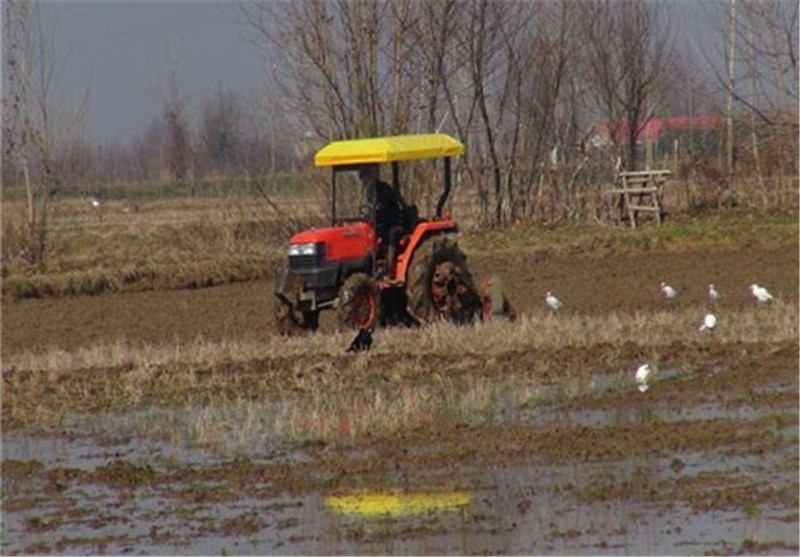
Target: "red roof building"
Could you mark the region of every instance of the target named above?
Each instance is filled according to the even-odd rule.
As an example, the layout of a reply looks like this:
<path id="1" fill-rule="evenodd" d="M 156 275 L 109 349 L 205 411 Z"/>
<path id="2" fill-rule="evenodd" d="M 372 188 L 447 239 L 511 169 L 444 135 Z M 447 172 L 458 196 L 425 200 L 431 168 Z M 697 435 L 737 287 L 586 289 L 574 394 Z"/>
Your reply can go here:
<path id="1" fill-rule="evenodd" d="M 668 130 L 709 130 L 718 129 L 725 123 L 720 115 L 704 115 L 689 117 L 684 116 L 665 118 L 653 118 L 639 124 L 639 130 L 635 137 L 638 144 L 647 141 L 657 142 L 661 134 Z M 599 143 L 608 142 L 611 136 L 609 130 L 608 121 L 600 121 L 595 128 L 595 133 L 591 143 L 599 147 Z M 629 136 L 629 122 L 622 122 L 616 132 L 617 142 L 625 142 Z"/>

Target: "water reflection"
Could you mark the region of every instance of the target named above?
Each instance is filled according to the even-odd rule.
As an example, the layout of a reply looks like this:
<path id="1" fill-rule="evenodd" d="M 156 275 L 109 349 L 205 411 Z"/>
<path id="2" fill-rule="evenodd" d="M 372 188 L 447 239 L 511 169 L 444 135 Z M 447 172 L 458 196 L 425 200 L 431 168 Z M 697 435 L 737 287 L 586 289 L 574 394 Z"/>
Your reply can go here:
<path id="1" fill-rule="evenodd" d="M 528 422 L 544 428 L 554 423 L 592 427 L 611 424 L 730 419 L 757 421 L 776 408 L 744 405 L 722 399 L 672 407 L 665 405 L 578 410 L 559 403 L 564 397 L 635 388 L 628 375 L 590 376 L 571 386 L 526 384 L 510 378 L 403 387 L 399 392 L 369 391 L 360 398 L 339 401 L 352 404 L 352 415 L 341 416 L 341 407 L 322 400 L 300 407 L 287 401 L 204 408 L 149 408 L 136 413 L 96 415 L 94 419 L 78 418 L 67 424 L 70 435 L 36 439 L 20 432 L 3 434 L 3 492 L 2 553 L 143 554 L 670 554 L 733 553 L 755 541 L 768 545 L 769 552 L 797 554 L 797 501 L 777 496 L 737 508 L 737 497 L 727 504 L 717 493 L 766 486 L 777 493 L 797 493 L 797 425 L 775 417 L 774 433 L 781 442 L 779 448 L 730 454 L 731 446 L 593 461 L 547 462 L 533 451 L 513 463 L 469 458 L 438 467 L 412 469 L 411 480 L 403 466 L 392 470 L 371 466 L 369 450 L 347 451 L 344 466 L 325 466 L 325 443 L 303 451 L 284 441 L 331 429 L 346 439 L 373 425 L 367 418 L 388 408 L 404 412 L 395 419 L 410 417 L 427 424 L 434 409 L 451 413 L 461 424 L 483 419 L 496 423 Z M 118 461 L 158 473 L 159 482 L 113 484 L 94 473 Z M 305 464 L 314 483 L 271 489 L 272 476 Z M 201 447 L 217 437 L 231 439 L 230 449 L 243 452 L 240 466 L 222 451 L 216 454 Z M 683 380 L 684 373 L 665 369 L 659 380 Z M 433 444 L 417 446 L 417 451 L 436 450 Z M 380 400 L 396 401 L 389 407 Z"/>
<path id="2" fill-rule="evenodd" d="M 326 500 L 326 505 L 335 512 L 345 515 L 374 516 L 401 516 L 414 515 L 433 512 L 445 512 L 458 510 L 468 505 L 471 500 L 471 495 L 464 492 L 450 492 L 448 493 L 426 493 L 404 494 L 382 493 L 365 493 L 349 495 L 329 496 Z"/>

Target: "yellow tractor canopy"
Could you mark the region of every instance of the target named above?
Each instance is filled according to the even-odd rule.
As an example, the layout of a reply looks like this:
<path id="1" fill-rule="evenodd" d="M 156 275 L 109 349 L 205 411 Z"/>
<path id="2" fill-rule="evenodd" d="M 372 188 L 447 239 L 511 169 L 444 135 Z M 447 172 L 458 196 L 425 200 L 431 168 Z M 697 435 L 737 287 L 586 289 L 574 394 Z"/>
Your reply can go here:
<path id="1" fill-rule="evenodd" d="M 396 161 L 435 158 L 448 157 L 463 154 L 464 150 L 463 144 L 450 136 L 445 134 L 419 134 L 417 135 L 405 135 L 363 139 L 334 141 L 317 152 L 315 156 L 315 166 L 320 167 L 392 162 Z"/>

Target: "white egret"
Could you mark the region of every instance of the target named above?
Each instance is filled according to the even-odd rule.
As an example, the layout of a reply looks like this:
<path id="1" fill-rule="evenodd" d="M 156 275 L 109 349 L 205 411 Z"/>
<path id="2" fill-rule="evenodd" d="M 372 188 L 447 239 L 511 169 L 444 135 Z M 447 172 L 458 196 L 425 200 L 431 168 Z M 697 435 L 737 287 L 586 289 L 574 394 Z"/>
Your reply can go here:
<path id="1" fill-rule="evenodd" d="M 664 282 L 661 282 L 661 289 L 667 299 L 673 299 L 677 297 L 677 291 L 673 287 L 669 285 Z"/>
<path id="2" fill-rule="evenodd" d="M 91 199 L 91 203 L 94 208 L 98 208 L 101 206 L 100 202 L 97 198 L 93 197 Z"/>
<path id="3" fill-rule="evenodd" d="M 714 314 L 709 313 L 705 315 L 702 325 L 699 330 L 700 332 L 713 330 L 715 328 L 717 320 Z"/>
<path id="4" fill-rule="evenodd" d="M 554 295 L 549 290 L 546 294 L 545 300 L 548 305 L 551 309 L 554 312 L 558 311 L 563 305 L 561 301 Z"/>
<path id="5" fill-rule="evenodd" d="M 765 303 L 769 302 L 773 300 L 773 296 L 769 293 L 767 289 L 758 285 L 754 283 L 749 286 L 750 290 L 752 294 L 756 299 L 759 303 Z"/>
<path id="6" fill-rule="evenodd" d="M 718 292 L 715 288 L 714 284 L 709 284 L 708 295 L 709 299 L 714 302 L 715 302 L 720 299 L 720 295 Z"/>
<path id="7" fill-rule="evenodd" d="M 644 392 L 648 390 L 649 386 L 649 382 L 652 372 L 651 368 L 649 364 L 645 363 L 640 366 L 637 370 L 635 375 L 635 379 L 638 385 L 639 392 Z"/>

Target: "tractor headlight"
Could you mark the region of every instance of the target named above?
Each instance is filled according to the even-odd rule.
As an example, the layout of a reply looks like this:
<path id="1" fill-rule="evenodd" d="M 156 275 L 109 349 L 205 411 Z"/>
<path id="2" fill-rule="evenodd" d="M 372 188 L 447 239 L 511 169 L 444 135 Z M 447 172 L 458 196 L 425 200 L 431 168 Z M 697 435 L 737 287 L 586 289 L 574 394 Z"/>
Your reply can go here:
<path id="1" fill-rule="evenodd" d="M 295 256 L 314 256 L 318 254 L 318 243 L 302 243 L 300 244 L 294 244 L 290 246 L 288 250 L 288 254 L 290 257 Z"/>

